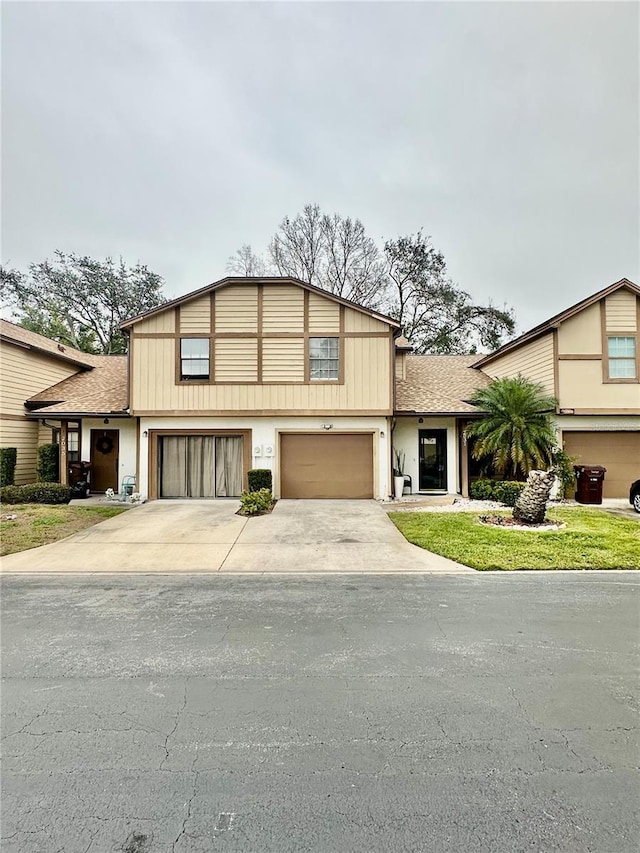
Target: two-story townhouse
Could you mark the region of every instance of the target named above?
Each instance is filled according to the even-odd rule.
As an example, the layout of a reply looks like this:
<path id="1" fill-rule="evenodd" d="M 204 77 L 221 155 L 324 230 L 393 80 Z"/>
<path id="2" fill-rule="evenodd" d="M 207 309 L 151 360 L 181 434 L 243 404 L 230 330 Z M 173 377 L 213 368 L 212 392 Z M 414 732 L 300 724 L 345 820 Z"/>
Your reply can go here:
<path id="1" fill-rule="evenodd" d="M 640 477 L 640 287 L 624 278 L 563 311 L 474 363 L 474 367 L 495 378 L 520 374 L 539 383 L 559 401 L 555 417 L 560 445 L 581 464 L 602 465 L 607 469 L 604 484 L 604 497 L 627 497 L 631 480 Z"/>
<path id="2" fill-rule="evenodd" d="M 138 421 L 138 488 L 151 498 L 191 498 L 237 496 L 247 485 L 247 471 L 253 467 L 272 468 L 275 496 L 285 498 L 383 498 L 389 494 L 389 419 L 393 414 L 394 382 L 394 339 L 399 327 L 394 320 L 292 278 L 226 278 L 125 322 L 122 327 L 129 336 L 129 414 Z"/>

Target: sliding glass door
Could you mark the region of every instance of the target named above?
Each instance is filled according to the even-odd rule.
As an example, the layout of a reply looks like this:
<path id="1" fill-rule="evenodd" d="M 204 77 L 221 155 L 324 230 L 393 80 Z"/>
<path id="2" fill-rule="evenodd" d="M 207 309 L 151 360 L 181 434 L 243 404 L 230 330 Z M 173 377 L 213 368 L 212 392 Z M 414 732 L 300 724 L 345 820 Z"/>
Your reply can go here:
<path id="1" fill-rule="evenodd" d="M 185 435 L 168 436 L 159 436 L 158 453 L 158 468 L 159 498 L 206 498 L 239 496 L 242 490 L 242 482 L 243 440 L 241 436 Z"/>

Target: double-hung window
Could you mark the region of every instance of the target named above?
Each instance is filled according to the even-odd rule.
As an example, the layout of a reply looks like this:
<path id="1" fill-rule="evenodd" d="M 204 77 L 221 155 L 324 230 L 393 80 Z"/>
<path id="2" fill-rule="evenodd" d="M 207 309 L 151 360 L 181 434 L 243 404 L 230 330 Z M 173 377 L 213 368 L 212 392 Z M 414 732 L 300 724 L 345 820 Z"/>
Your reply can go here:
<path id="1" fill-rule="evenodd" d="M 180 356 L 181 360 L 180 377 L 181 381 L 208 381 L 210 376 L 209 359 L 209 338 L 181 338 L 180 343 Z"/>
<path id="2" fill-rule="evenodd" d="M 309 372 L 310 380 L 314 381 L 337 381 L 339 378 L 339 338 L 329 337 L 309 338 Z"/>
<path id="3" fill-rule="evenodd" d="M 636 339 L 632 336 L 608 336 L 608 379 L 633 380 L 637 378 L 636 363 Z"/>

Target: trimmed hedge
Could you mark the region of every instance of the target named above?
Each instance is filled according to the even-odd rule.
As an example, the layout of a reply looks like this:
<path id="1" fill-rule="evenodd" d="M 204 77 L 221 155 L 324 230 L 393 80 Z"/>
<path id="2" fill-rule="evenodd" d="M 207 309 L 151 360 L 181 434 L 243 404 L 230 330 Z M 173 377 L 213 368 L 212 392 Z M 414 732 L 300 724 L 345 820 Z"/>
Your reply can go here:
<path id="1" fill-rule="evenodd" d="M 68 504 L 71 498 L 71 487 L 56 483 L 36 483 L 20 486 L 7 486 L 0 489 L 0 502 L 8 504 L 36 503 L 49 504 Z"/>
<path id="2" fill-rule="evenodd" d="M 516 501 L 526 484 L 518 481 L 494 481 L 487 479 L 480 479 L 471 484 L 470 489 L 470 498 L 478 500 L 494 500 L 507 506 L 511 507 L 515 506 Z"/>
<path id="3" fill-rule="evenodd" d="M 249 493 L 258 492 L 263 489 L 267 489 L 272 492 L 272 471 L 269 469 L 252 469 L 248 471 L 248 479 Z"/>
<path id="4" fill-rule="evenodd" d="M 477 500 L 489 500 L 493 498 L 494 482 L 488 479 L 478 479 L 470 485 L 469 493 L 471 498 Z"/>
<path id="5" fill-rule="evenodd" d="M 525 483 L 516 481 L 501 481 L 495 483 L 493 492 L 495 500 L 509 507 L 514 507 L 517 500 L 525 486 Z"/>
<path id="6" fill-rule="evenodd" d="M 58 444 L 51 443 L 42 445 L 38 447 L 38 454 L 37 477 L 40 482 L 58 483 L 60 478 L 59 475 L 59 465 L 60 449 Z"/>
<path id="7" fill-rule="evenodd" d="M 4 447 L 0 449 L 0 487 L 11 486 L 15 483 L 15 471 L 17 459 L 17 448 L 11 447 Z"/>

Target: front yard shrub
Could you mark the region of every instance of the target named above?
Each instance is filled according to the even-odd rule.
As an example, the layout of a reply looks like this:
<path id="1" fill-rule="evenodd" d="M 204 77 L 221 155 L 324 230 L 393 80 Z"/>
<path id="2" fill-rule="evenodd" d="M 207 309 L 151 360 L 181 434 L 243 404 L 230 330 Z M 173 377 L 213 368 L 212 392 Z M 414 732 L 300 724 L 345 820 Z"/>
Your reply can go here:
<path id="1" fill-rule="evenodd" d="M 494 484 L 493 491 L 493 499 L 509 507 L 514 507 L 517 499 L 525 487 L 525 483 L 514 481 L 499 481 Z"/>
<path id="2" fill-rule="evenodd" d="M 255 491 L 243 492 L 240 497 L 240 514 L 247 516 L 261 515 L 270 511 L 273 503 L 273 497 L 271 491 L 266 488 Z"/>
<path id="3" fill-rule="evenodd" d="M 494 493 L 494 482 L 488 479 L 478 479 L 470 485 L 470 498 L 477 500 L 492 500 Z"/>
<path id="4" fill-rule="evenodd" d="M 17 459 L 17 449 L 13 447 L 0 448 L 0 487 L 11 486 L 15 483 L 15 470 Z"/>
<path id="5" fill-rule="evenodd" d="M 0 489 L 0 502 L 8 504 L 38 503 L 43 504 L 68 504 L 71 498 L 71 490 L 69 486 L 56 483 L 37 483 L 20 486 L 6 486 Z"/>
<path id="6" fill-rule="evenodd" d="M 37 477 L 40 482 L 57 483 L 59 480 L 59 445 L 51 443 L 42 445 L 38 447 L 38 454 Z"/>
<path id="7" fill-rule="evenodd" d="M 578 457 L 568 455 L 563 449 L 557 448 L 553 451 L 552 459 L 554 472 L 560 483 L 559 497 L 563 498 L 572 492 L 575 485 L 576 478 L 573 466 Z"/>
<path id="8" fill-rule="evenodd" d="M 250 493 L 257 492 L 263 489 L 267 489 L 272 492 L 272 471 L 269 469 L 252 469 L 248 471 L 248 485 Z"/>

